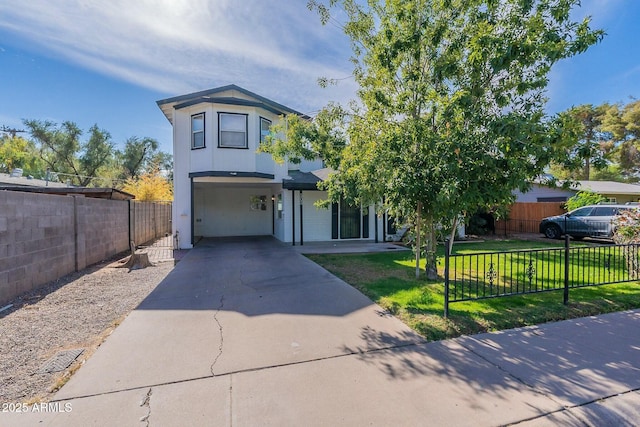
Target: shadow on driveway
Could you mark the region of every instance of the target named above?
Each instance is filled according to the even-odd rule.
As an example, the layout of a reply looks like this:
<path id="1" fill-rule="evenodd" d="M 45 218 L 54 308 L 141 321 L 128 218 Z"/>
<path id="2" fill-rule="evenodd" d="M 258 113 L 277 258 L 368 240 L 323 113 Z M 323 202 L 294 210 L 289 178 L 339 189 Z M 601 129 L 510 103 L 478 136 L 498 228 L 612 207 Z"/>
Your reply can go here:
<path id="1" fill-rule="evenodd" d="M 310 315 L 342 316 L 373 304 L 368 298 L 294 250 L 290 246 L 269 237 L 252 237 L 248 238 L 208 239 L 201 242 L 180 261 L 174 269 L 140 305 L 137 310 L 233 310 L 251 317 L 276 313 Z"/>

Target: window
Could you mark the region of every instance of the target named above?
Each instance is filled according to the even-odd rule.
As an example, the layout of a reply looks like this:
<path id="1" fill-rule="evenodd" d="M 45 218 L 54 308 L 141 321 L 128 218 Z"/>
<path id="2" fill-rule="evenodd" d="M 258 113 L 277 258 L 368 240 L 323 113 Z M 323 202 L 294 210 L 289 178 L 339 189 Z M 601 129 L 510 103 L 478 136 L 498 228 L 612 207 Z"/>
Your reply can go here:
<path id="1" fill-rule="evenodd" d="M 192 116 L 191 119 L 191 133 L 192 131 L 191 140 L 191 145 L 192 149 L 204 148 L 205 144 L 204 113 L 200 113 Z"/>
<path id="2" fill-rule="evenodd" d="M 265 196 L 251 196 L 250 199 L 250 209 L 253 210 L 257 210 L 266 211 L 267 209 L 267 197 Z"/>
<path id="3" fill-rule="evenodd" d="M 243 114 L 219 113 L 219 147 L 230 148 L 247 148 L 247 115 Z"/>
<path id="4" fill-rule="evenodd" d="M 537 202 L 565 202 L 567 201 L 567 197 L 565 196 L 560 196 L 556 197 L 539 197 L 537 198 Z"/>
<path id="5" fill-rule="evenodd" d="M 612 207 L 597 207 L 592 211 L 591 216 L 613 216 L 615 213 L 615 209 Z"/>
<path id="6" fill-rule="evenodd" d="M 589 216 L 591 212 L 594 209 L 591 207 L 584 207 L 571 212 L 571 216 L 578 217 L 580 217 Z"/>
<path id="7" fill-rule="evenodd" d="M 269 120 L 262 117 L 260 119 L 260 142 L 261 144 L 266 141 L 266 137 L 270 134 L 270 129 L 272 122 Z"/>

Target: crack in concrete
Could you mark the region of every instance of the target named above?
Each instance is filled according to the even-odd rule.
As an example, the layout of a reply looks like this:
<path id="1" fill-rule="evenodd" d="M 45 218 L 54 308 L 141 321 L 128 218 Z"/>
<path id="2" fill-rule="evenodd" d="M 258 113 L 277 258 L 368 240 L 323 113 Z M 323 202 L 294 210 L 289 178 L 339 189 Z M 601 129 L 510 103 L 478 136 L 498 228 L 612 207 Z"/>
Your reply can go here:
<path id="1" fill-rule="evenodd" d="M 354 351 L 333 355 L 308 359 L 297 361 L 273 364 L 271 365 L 240 369 L 229 371 L 219 375 L 212 375 L 217 377 L 230 376 L 236 374 L 255 372 L 271 369 L 329 360 L 355 356 L 360 356 L 380 352 L 423 345 L 428 343 L 406 343 L 404 344 L 393 345 L 377 348 L 361 351 Z M 125 388 L 117 390 L 85 395 L 81 395 L 66 399 L 52 399 L 51 402 L 60 402 L 106 395 L 114 394 L 122 392 L 138 390 L 148 387 L 156 387 L 180 384 L 211 378 L 210 374 L 205 376 L 200 376 L 187 379 L 150 384 L 134 387 Z M 216 359 L 216 362 L 222 351 L 221 349 Z M 211 368 L 214 368 L 212 363 Z M 220 348 L 222 348 L 222 342 Z"/>
<path id="2" fill-rule="evenodd" d="M 222 295 L 220 299 L 220 304 L 218 308 L 213 317 L 215 321 L 218 326 L 220 338 L 220 342 L 218 350 L 218 353 L 210 367 L 210 371 L 213 376 L 215 376 L 214 367 L 222 354 L 223 350 L 224 342 L 223 328 L 217 316 L 224 307 L 224 295 Z"/>
<path id="3" fill-rule="evenodd" d="M 515 426 L 535 420 L 544 418 L 549 415 L 564 413 L 576 420 L 580 423 L 585 425 L 582 420 L 577 418 L 570 410 L 583 407 L 599 402 L 604 402 L 611 399 L 631 393 L 639 392 L 640 388 L 633 389 L 606 396 L 602 397 L 599 397 L 589 401 L 573 405 L 565 406 L 559 409 L 554 411 L 550 411 L 536 416 L 525 419 L 520 420 L 505 426 Z"/>
<path id="4" fill-rule="evenodd" d="M 144 422 L 146 426 L 146 427 L 150 427 L 150 423 L 151 409 L 150 402 L 152 394 L 152 388 L 149 388 L 148 392 L 140 403 L 139 407 L 146 407 L 148 410 L 147 414 L 140 418 L 140 422 Z"/>

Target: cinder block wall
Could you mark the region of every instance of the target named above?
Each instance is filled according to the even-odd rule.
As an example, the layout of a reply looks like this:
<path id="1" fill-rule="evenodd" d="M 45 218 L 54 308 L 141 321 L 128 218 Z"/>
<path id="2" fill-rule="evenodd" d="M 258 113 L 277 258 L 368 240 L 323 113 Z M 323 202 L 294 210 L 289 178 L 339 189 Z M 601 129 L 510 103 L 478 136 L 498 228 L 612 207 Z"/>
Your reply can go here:
<path id="1" fill-rule="evenodd" d="M 77 236 L 78 247 L 77 262 L 77 271 L 120 252 L 126 251 L 129 247 L 128 239 L 129 229 L 128 202 L 124 201 L 76 197 L 76 206 Z"/>
<path id="2" fill-rule="evenodd" d="M 129 249 L 129 203 L 124 201 L 97 199 L 78 196 L 66 196 L 5 191 L 0 191 L 0 305 L 24 292 L 28 291 Z M 144 240 L 133 240 L 139 244 L 164 235 L 164 230 L 170 230 L 170 217 L 171 205 L 148 203 L 134 203 L 141 213 L 132 217 L 132 229 L 144 230 Z"/>
<path id="3" fill-rule="evenodd" d="M 0 191 L 0 304 L 22 293 L 65 275 L 75 270 L 74 254 L 75 250 L 74 233 L 74 206 L 72 197 L 4 191 Z"/>

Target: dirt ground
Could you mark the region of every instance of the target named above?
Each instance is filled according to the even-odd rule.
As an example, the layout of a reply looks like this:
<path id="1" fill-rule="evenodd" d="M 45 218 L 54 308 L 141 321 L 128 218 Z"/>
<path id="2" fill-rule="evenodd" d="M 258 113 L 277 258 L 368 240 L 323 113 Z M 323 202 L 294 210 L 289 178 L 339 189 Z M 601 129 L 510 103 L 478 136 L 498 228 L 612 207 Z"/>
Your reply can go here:
<path id="1" fill-rule="evenodd" d="M 31 403 L 48 400 L 88 358 L 115 328 L 173 269 L 173 261 L 156 263 L 155 267 L 129 271 L 125 268 L 117 268 L 125 257 L 121 255 L 78 272 L 70 274 L 2 305 L 13 305 L 0 313 L 0 403 Z M 50 359 L 63 350 L 84 349 L 83 353 L 65 371 L 54 373 L 40 373 L 41 367 Z"/>

